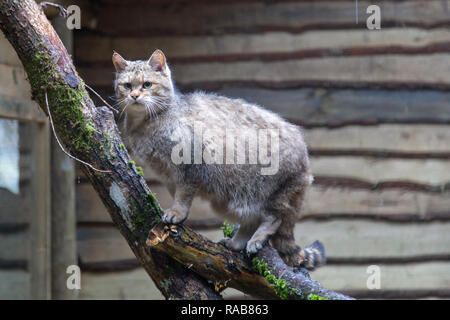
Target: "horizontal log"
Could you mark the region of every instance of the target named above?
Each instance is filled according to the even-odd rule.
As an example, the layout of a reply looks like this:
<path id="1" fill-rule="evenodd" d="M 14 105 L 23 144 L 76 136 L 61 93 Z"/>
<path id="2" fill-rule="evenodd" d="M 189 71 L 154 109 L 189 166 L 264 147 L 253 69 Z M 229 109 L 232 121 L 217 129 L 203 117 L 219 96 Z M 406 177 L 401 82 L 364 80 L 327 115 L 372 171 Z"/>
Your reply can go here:
<path id="1" fill-rule="evenodd" d="M 240 88 L 236 85 L 229 88 L 218 90 L 219 94 L 236 98 L 241 98 L 260 105 L 306 127 L 321 127 L 338 128 L 348 125 L 377 125 L 383 123 L 437 123 L 450 124 L 450 107 L 447 101 L 450 99 L 450 94 L 445 92 L 428 90 L 418 91 L 402 90 L 398 91 L 384 90 L 362 90 L 311 88 L 279 90 L 273 90 L 254 88 Z"/>
<path id="2" fill-rule="evenodd" d="M 81 299 L 115 299 L 119 300 L 138 299 L 163 299 L 163 297 L 146 273 L 141 267 L 139 269 L 130 271 L 99 274 L 100 273 L 83 272 L 81 279 L 81 289 L 78 298 Z"/>
<path id="3" fill-rule="evenodd" d="M 16 67 L 22 67 L 22 64 L 19 59 L 16 52 L 8 41 L 4 36 L 3 32 L 0 31 L 0 64 L 8 65 Z"/>
<path id="4" fill-rule="evenodd" d="M 395 258 L 395 257 L 384 258 L 382 257 L 368 257 L 370 258 L 362 257 L 336 258 L 327 259 L 327 265 L 338 265 L 342 266 L 351 265 L 364 265 L 366 266 L 374 264 L 394 265 L 403 264 L 410 264 L 428 262 L 432 261 L 435 262 L 439 261 L 450 262 L 450 253 L 448 254 L 422 255 Z"/>
<path id="5" fill-rule="evenodd" d="M 0 233 L 0 259 L 3 263 L 4 267 L 10 262 L 27 261 L 30 256 L 30 234 L 27 230 L 11 233 Z"/>
<path id="6" fill-rule="evenodd" d="M 3 75 L 0 78 L 0 96 L 4 99 L 8 98 L 20 101 L 24 101 L 29 102 L 31 97 L 31 88 L 25 74 L 23 67 L 13 66 L 4 64 L 0 64 L 0 73 Z"/>
<path id="7" fill-rule="evenodd" d="M 385 159 L 385 158 L 406 159 L 435 159 L 450 160 L 450 153 L 446 152 L 426 152 L 422 153 L 414 152 L 408 152 L 388 151 L 382 150 L 352 149 L 332 150 L 314 149 L 310 149 L 309 152 L 310 155 L 315 156 L 356 156 L 376 158 L 380 158 Z"/>
<path id="8" fill-rule="evenodd" d="M 28 223 L 30 220 L 30 199 L 27 199 L 27 195 L 17 195 L 4 188 L 0 188 L 0 224 L 3 225 L 12 223 L 16 224 L 21 223 Z"/>
<path id="9" fill-rule="evenodd" d="M 77 298 L 84 300 L 100 299 L 117 300 L 160 300 L 164 298 L 148 277 L 142 267 L 137 269 L 124 271 L 103 273 L 87 271 L 83 271 L 80 294 Z M 244 295 L 238 291 L 233 289 L 227 289 L 221 293 L 224 299 L 239 295 L 240 296 Z"/>
<path id="10" fill-rule="evenodd" d="M 398 156 L 407 155 L 413 156 L 415 154 L 427 156 L 440 155 L 447 158 L 450 154 L 450 127 L 447 125 L 399 125 L 388 124 L 371 127 L 353 126 L 331 130 L 323 128 L 316 128 L 304 130 L 306 142 L 310 149 L 312 154 L 320 155 L 326 152 L 339 152 L 344 153 L 350 149 L 356 156 L 359 152 L 363 154 L 370 151 L 388 154 L 391 153 Z"/>
<path id="11" fill-rule="evenodd" d="M 450 290 L 446 289 L 424 289 L 422 290 L 344 290 L 345 294 L 350 294 L 358 299 L 384 299 L 382 300 L 391 299 L 440 299 L 447 300 L 450 296 Z"/>
<path id="12" fill-rule="evenodd" d="M 98 31 L 106 34 L 143 36 L 167 34 L 173 35 L 177 34 L 188 35 L 235 33 L 254 33 L 268 31 L 283 31 L 295 33 L 314 29 L 365 28 L 365 22 L 367 15 L 364 9 L 359 10 L 359 24 L 355 24 L 355 1 L 319 1 L 314 3 L 308 2 L 281 2 L 269 3 L 265 2 L 249 3 L 218 3 L 206 5 L 202 3 L 156 6 L 151 4 L 145 5 L 123 7 L 123 3 L 104 7 L 98 13 Z M 449 1 L 444 1 L 431 0 L 420 2 L 420 7 L 416 1 L 378 1 L 378 5 L 383 8 L 383 14 L 382 27 L 401 26 L 416 26 L 426 28 L 445 26 L 449 24 L 449 18 L 445 9 L 449 6 Z M 359 7 L 366 8 L 373 3 L 369 1 L 360 1 Z"/>
<path id="13" fill-rule="evenodd" d="M 420 192 L 427 193 L 444 194 L 450 191 L 450 183 L 446 183 L 441 185 L 430 185 L 406 181 L 402 181 L 396 180 L 375 182 L 375 183 L 358 179 L 338 177 L 336 176 L 316 176 L 313 185 L 325 189 L 330 187 L 335 188 L 358 189 L 375 191 L 398 190 L 405 192 Z"/>
<path id="14" fill-rule="evenodd" d="M 0 96 L 0 118 L 12 119 L 22 121 L 45 122 L 46 118 L 43 112 L 39 109 L 37 104 L 30 99 L 29 101 L 22 101 L 11 98 Z"/>
<path id="15" fill-rule="evenodd" d="M 175 82 L 184 87 L 194 87 L 217 88 L 223 85 L 237 83 L 241 84 L 278 87 L 285 88 L 311 84 L 327 86 L 374 87 L 387 87 L 392 86 L 418 88 L 440 88 L 444 89 L 450 87 L 450 77 L 442 67 L 450 62 L 450 54 L 441 53 L 432 55 L 381 55 L 357 57 L 327 57 L 319 59 L 308 59 L 267 62 L 256 61 L 227 63 L 197 63 L 172 65 L 174 72 Z M 111 85 L 111 74 L 113 67 L 100 69 L 80 68 L 80 72 L 87 81 L 96 86 L 104 86 Z"/>
<path id="16" fill-rule="evenodd" d="M 7 223 L 0 223 L 0 233 L 5 234 L 20 232 L 22 232 L 28 230 L 29 226 L 29 224 L 27 223 L 17 223 L 9 222 Z"/>
<path id="17" fill-rule="evenodd" d="M 450 161 L 445 160 L 427 159 L 385 159 L 365 157 L 335 156 L 313 156 L 311 159 L 311 167 L 314 175 L 323 176 L 331 176 L 358 179 L 376 183 L 383 181 L 405 181 L 414 182 L 422 184 L 441 185 L 447 184 L 450 180 Z"/>
<path id="18" fill-rule="evenodd" d="M 308 190 L 304 206 L 302 212 L 304 216 L 313 218 L 316 217 L 340 218 L 342 215 L 356 219 L 357 217 L 387 220 L 401 221 L 402 216 L 407 221 L 411 219 L 422 221 L 430 220 L 433 221 L 433 217 L 438 221 L 440 215 L 448 215 L 449 201 L 449 196 L 448 192 L 441 195 L 407 191 L 408 190 L 393 190 L 371 191 L 363 189 L 337 188 L 329 188 L 313 187 Z"/>
<path id="19" fill-rule="evenodd" d="M 431 262 L 429 263 L 422 263 L 402 265 L 379 265 L 380 269 L 381 290 L 411 291 L 414 290 L 430 290 L 430 293 L 421 296 L 433 296 L 432 292 L 440 290 L 448 290 L 450 281 L 450 262 Z M 370 275 L 366 272 L 369 265 L 363 266 L 325 266 L 312 273 L 311 276 L 325 286 L 338 290 L 350 293 L 350 290 L 363 290 L 364 292 L 377 291 L 379 290 L 368 290 L 366 283 Z M 360 293 L 360 297 L 364 296 L 369 297 Z M 402 297 L 399 293 L 396 297 Z M 391 294 L 388 298 L 394 298 Z"/>
<path id="20" fill-rule="evenodd" d="M 159 36 L 143 38 L 139 37 L 113 37 L 88 33 L 82 33 L 74 39 L 76 47 L 81 49 L 76 52 L 76 61 L 78 66 L 109 67 L 111 63 L 110 55 L 114 51 L 119 52 L 128 59 L 143 59 L 157 48 L 163 50 L 171 62 L 176 64 L 198 62 L 229 62 L 259 60 L 270 61 L 331 56 L 366 55 L 383 54 L 411 54 L 449 52 L 450 48 L 449 42 L 450 32 L 446 29 L 438 29 L 426 30 L 414 28 L 396 28 L 392 29 L 382 29 L 376 32 L 367 32 L 367 30 L 342 30 L 310 31 L 300 34 L 296 34 L 277 32 L 271 32 L 260 34 L 230 34 L 218 36 L 175 36 L 169 37 Z M 83 48 L 95 48 L 95 50 L 83 50 Z"/>
<path id="21" fill-rule="evenodd" d="M 137 259 L 131 257 L 123 260 L 107 261 L 99 261 L 85 262 L 80 258 L 78 262 L 81 270 L 89 272 L 98 273 L 113 272 L 135 270 L 133 269 L 141 268 L 141 265 Z"/>
<path id="22" fill-rule="evenodd" d="M 450 255 L 448 244 L 450 240 L 450 222 L 437 222 L 425 224 L 391 224 L 380 222 L 343 220 L 345 221 L 328 221 L 324 222 L 308 221 L 297 224 L 295 229 L 296 241 L 299 245 L 306 245 L 317 239 L 323 242 L 327 251 L 327 255 L 336 264 L 353 262 L 359 264 L 363 261 L 368 262 L 398 262 L 400 258 L 404 261 L 417 261 L 416 257 L 421 257 L 429 261 L 447 259 Z M 84 264 L 97 263 L 120 262 L 134 259 L 134 255 L 121 237 L 119 232 L 111 227 L 105 228 L 78 228 L 78 247 L 80 259 Z M 213 241 L 218 241 L 223 237 L 222 230 L 207 230 L 200 233 Z"/>
<path id="23" fill-rule="evenodd" d="M 84 300 L 101 299 L 126 300 L 130 299 L 137 300 L 160 300 L 164 298 L 148 277 L 142 268 L 136 268 L 138 269 L 125 271 L 101 273 L 97 272 L 83 271 L 80 294 L 77 298 Z M 221 295 L 226 299 L 235 295 L 242 295 L 240 292 L 232 289 L 226 289 Z"/>
<path id="24" fill-rule="evenodd" d="M 77 249 L 79 258 L 82 264 L 92 264 L 110 261 L 123 261 L 136 259 L 134 254 L 126 242 L 121 236 L 119 231 L 111 227 L 99 227 L 95 228 L 77 228 Z"/>

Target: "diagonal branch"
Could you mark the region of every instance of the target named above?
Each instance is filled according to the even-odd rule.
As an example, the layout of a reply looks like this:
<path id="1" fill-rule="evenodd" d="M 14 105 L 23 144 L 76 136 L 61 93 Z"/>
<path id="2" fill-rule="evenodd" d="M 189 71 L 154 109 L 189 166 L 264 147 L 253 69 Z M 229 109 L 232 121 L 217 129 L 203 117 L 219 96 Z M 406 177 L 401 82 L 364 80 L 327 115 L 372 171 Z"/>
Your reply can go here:
<path id="1" fill-rule="evenodd" d="M 184 226 L 167 227 L 161 223 L 159 204 L 132 162 L 124 146 L 116 126 L 112 112 L 106 107 L 96 108 L 90 98 L 83 80 L 79 77 L 67 52 L 48 20 L 34 1 L 0 0 L 0 27 L 17 52 L 27 73 L 32 89 L 32 95 L 46 114 L 46 93 L 56 132 L 70 154 L 106 172 L 99 172 L 84 165 L 83 170 L 108 210 L 113 221 L 142 265 L 166 298 L 193 299 L 221 299 L 220 294 L 215 290 L 227 285 L 254 296 L 265 298 L 289 298 L 302 299 L 320 297 L 331 299 L 348 299 L 348 297 L 324 289 L 316 282 L 310 280 L 306 274 L 293 272 L 283 263 L 274 249 L 266 247 L 251 261 L 241 254 L 232 252 L 220 245 L 211 242 Z"/>

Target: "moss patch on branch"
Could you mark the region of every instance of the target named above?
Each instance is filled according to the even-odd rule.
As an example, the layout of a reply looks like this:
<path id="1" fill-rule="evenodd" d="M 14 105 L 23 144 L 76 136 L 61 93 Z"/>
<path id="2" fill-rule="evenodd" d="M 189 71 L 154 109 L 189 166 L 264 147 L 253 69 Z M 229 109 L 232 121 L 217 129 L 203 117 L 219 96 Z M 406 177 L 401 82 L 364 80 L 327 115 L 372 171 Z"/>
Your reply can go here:
<path id="1" fill-rule="evenodd" d="M 237 228 L 236 226 L 231 224 L 226 221 L 225 220 L 221 228 L 223 232 L 224 237 L 226 237 L 231 238 L 234 234 L 235 233 Z"/>
<path id="2" fill-rule="evenodd" d="M 271 272 L 268 267 L 267 263 L 255 257 L 252 261 L 253 266 L 258 273 L 264 276 L 269 283 L 273 286 L 276 294 L 282 299 L 287 299 L 291 298 L 295 296 L 302 296 L 295 288 L 290 287 L 287 281 L 281 278 L 276 278 Z"/>
<path id="3" fill-rule="evenodd" d="M 63 141 L 79 154 L 89 152 L 91 152 L 93 144 L 98 143 L 96 139 L 93 139 L 93 134 L 96 132 L 94 123 L 84 114 L 82 106 L 89 97 L 84 88 L 83 82 L 73 75 L 68 75 L 68 79 L 63 79 L 60 72 L 56 68 L 55 63 L 49 55 L 43 52 L 34 54 L 32 59 L 28 59 L 24 64 L 32 90 L 33 97 L 39 100 L 40 104 L 44 106 L 46 102 L 45 93 L 47 93 L 48 101 L 52 116 L 55 128 Z M 47 107 L 42 107 L 45 111 Z"/>
<path id="4" fill-rule="evenodd" d="M 144 208 L 136 203 L 133 209 L 131 214 L 131 218 L 133 222 L 135 230 L 141 240 L 145 242 L 147 238 L 149 231 L 157 224 L 161 221 L 160 215 L 162 211 L 155 197 L 152 193 L 148 193 L 145 197 Z"/>
<path id="5" fill-rule="evenodd" d="M 319 295 L 315 294 L 309 294 L 307 297 L 308 300 L 328 300 L 328 299 Z"/>

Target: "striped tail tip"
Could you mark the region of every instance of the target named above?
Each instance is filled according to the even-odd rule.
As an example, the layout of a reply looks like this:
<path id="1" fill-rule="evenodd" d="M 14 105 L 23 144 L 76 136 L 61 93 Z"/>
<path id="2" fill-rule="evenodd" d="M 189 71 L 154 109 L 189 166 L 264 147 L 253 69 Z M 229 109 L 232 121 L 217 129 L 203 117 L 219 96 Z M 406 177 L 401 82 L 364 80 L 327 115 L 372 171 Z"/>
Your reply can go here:
<path id="1" fill-rule="evenodd" d="M 316 241 L 307 247 L 303 249 L 305 259 L 304 260 L 301 264 L 301 266 L 309 270 L 313 270 L 318 267 L 324 265 L 326 262 L 325 250 L 324 246 L 321 242 L 317 241 Z"/>

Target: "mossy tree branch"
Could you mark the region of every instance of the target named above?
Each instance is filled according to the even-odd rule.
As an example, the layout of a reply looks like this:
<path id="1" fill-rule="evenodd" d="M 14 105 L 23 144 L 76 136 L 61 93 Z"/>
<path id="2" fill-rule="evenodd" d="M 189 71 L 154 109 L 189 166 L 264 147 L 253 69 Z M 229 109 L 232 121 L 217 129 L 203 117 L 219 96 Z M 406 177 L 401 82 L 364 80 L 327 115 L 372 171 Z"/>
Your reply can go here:
<path id="1" fill-rule="evenodd" d="M 253 261 L 241 254 L 235 253 L 206 239 L 184 226 L 167 227 L 160 222 L 161 208 L 124 148 L 112 114 L 106 107 L 96 108 L 85 89 L 84 84 L 59 38 L 38 5 L 33 0 L 0 0 L 0 27 L 18 54 L 28 75 L 34 99 L 39 103 L 43 111 L 47 113 L 46 94 L 57 134 L 71 154 L 109 173 L 96 171 L 84 166 L 83 170 L 108 210 L 113 221 L 145 269 L 166 298 L 195 299 L 221 299 L 217 290 L 225 286 L 231 286 L 256 297 L 303 299 L 321 297 L 329 299 L 347 299 L 348 297 L 322 288 L 317 282 L 312 281 L 303 272 L 294 273 L 283 263 L 274 249 L 266 247 L 258 253 Z"/>

